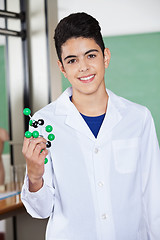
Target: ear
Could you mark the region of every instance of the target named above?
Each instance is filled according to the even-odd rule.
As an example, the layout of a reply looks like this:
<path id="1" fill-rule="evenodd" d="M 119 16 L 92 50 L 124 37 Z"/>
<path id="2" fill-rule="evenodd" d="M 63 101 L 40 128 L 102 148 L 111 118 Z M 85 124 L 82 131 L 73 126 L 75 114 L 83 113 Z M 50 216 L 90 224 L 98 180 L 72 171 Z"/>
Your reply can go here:
<path id="1" fill-rule="evenodd" d="M 104 58 L 105 68 L 108 68 L 110 62 L 111 56 L 110 50 L 107 48 L 105 48 L 104 51 Z"/>
<path id="2" fill-rule="evenodd" d="M 57 61 L 58 65 L 58 66 L 60 70 L 63 74 L 66 79 L 67 75 L 63 66 L 63 65 L 60 60 Z"/>

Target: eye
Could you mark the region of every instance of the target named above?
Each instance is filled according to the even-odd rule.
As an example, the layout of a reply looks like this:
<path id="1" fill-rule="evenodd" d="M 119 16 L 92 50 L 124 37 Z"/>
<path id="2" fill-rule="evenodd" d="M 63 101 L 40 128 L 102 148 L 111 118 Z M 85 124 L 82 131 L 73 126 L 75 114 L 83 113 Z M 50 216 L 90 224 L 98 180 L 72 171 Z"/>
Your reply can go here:
<path id="1" fill-rule="evenodd" d="M 89 60 L 91 58 L 95 58 L 97 56 L 94 54 L 89 54 L 88 56 Z"/>
<path id="2" fill-rule="evenodd" d="M 68 64 L 72 64 L 76 62 L 76 59 L 72 59 L 68 61 Z"/>

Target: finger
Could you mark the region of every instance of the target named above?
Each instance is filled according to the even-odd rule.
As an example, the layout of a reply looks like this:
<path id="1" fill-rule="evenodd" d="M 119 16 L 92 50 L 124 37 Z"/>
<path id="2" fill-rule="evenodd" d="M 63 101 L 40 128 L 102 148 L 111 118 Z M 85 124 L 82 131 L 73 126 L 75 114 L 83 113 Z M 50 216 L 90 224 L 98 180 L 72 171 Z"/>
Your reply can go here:
<path id="1" fill-rule="evenodd" d="M 37 144 L 33 152 L 33 157 L 35 158 L 39 158 L 40 154 L 46 149 L 46 144 L 44 143 L 41 143 Z"/>
<path id="2" fill-rule="evenodd" d="M 41 143 L 42 143 L 46 144 L 47 140 L 42 137 L 37 137 L 39 138 L 31 138 L 29 143 L 28 150 L 32 152 L 33 152 L 37 145 Z"/>
<path id="3" fill-rule="evenodd" d="M 45 144 L 43 145 L 45 149 L 46 145 L 46 141 L 47 143 L 46 139 L 45 139 L 42 137 L 37 137 L 39 138 L 34 139 L 36 138 L 31 138 L 29 142 L 29 143 L 25 156 L 26 154 L 26 158 L 29 159 L 34 155 L 34 152 L 37 146 L 38 146 L 38 149 L 41 147 L 37 145 L 41 144 Z M 38 157 L 38 155 L 36 155 L 33 157 Z"/>
<path id="4" fill-rule="evenodd" d="M 30 140 L 30 142 L 34 142 L 35 144 L 42 143 L 40 142 L 46 143 L 48 141 L 44 138 L 42 137 L 35 138 L 31 137 Z"/>
<path id="5" fill-rule="evenodd" d="M 39 160 L 43 162 L 43 164 L 46 157 L 48 154 L 48 150 L 46 149 L 44 150 L 43 151 L 40 155 Z"/>
<path id="6" fill-rule="evenodd" d="M 30 160 L 30 163 L 31 161 L 33 165 L 34 163 L 34 166 L 42 167 L 40 166 L 44 165 L 44 161 L 46 157 L 48 154 L 48 150 L 46 149 L 44 149 L 40 154 L 38 150 L 36 153 L 36 150 L 35 150 Z M 38 145 L 36 148 L 37 149 L 38 147 L 39 149 L 40 151 L 40 149 Z"/>
<path id="7" fill-rule="evenodd" d="M 33 137 L 29 138 L 24 137 L 23 145 L 22 149 L 22 153 L 25 155 L 29 146 L 30 142 L 30 141 L 32 138 Z"/>

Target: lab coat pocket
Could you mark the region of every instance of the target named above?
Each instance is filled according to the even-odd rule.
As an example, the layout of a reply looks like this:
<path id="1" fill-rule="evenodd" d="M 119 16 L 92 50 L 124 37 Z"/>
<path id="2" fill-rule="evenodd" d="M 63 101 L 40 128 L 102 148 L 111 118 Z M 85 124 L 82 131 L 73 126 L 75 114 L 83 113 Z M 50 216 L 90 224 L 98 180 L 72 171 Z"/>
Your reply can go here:
<path id="1" fill-rule="evenodd" d="M 117 171 L 123 174 L 128 173 L 132 173 L 136 171 L 137 164 L 139 156 L 139 138 L 134 138 L 130 139 L 120 140 L 115 140 L 112 142 L 114 159 L 115 167 Z"/>

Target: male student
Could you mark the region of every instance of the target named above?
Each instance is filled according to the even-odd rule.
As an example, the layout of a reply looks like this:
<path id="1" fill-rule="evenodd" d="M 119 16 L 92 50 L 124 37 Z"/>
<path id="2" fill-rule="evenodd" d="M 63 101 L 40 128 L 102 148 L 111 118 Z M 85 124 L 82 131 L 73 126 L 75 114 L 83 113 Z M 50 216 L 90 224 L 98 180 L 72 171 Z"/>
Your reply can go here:
<path id="1" fill-rule="evenodd" d="M 109 49 L 104 47 L 99 24 L 96 19 L 85 13 L 75 13 L 61 20 L 56 29 L 54 38 L 58 57 L 58 64 L 61 71 L 70 82 L 72 87 L 67 89 L 59 98 L 36 113 L 32 119 L 44 119 L 46 125 L 51 124 L 56 137 L 50 149 L 46 149 L 47 132 L 43 126 L 38 129 L 44 138 L 40 137 L 36 139 L 24 139 L 23 152 L 27 165 L 27 174 L 22 191 L 22 200 L 28 212 L 35 218 L 49 218 L 46 234 L 46 240 L 160 240 L 160 152 L 152 117 L 148 109 L 117 96 L 105 87 L 104 76 L 105 71 L 108 67 L 111 55 Z M 43 165 L 46 155 L 49 160 L 47 164 Z"/>

